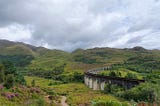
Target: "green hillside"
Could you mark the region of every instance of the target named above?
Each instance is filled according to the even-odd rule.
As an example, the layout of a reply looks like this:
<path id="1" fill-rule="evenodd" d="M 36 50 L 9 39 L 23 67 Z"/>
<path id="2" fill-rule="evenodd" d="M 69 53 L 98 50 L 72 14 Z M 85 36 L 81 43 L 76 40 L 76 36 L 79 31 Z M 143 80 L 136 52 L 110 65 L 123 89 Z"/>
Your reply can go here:
<path id="1" fill-rule="evenodd" d="M 89 68 L 112 64 L 116 64 L 127 63 L 131 65 L 132 64 L 140 65 L 144 67 L 152 67 L 156 69 L 160 68 L 155 64 L 159 64 L 160 60 L 160 50 L 147 50 L 141 47 L 136 47 L 129 49 L 125 49 L 105 48 L 96 48 L 84 50 L 82 49 L 78 49 L 70 53 L 64 51 L 58 50 L 53 50 L 47 49 L 43 47 L 37 47 L 30 45 L 18 42 L 13 42 L 4 40 L 0 40 L 0 57 L 3 57 L 4 60 L 6 55 L 8 60 L 10 55 L 12 61 L 14 57 L 21 56 L 24 58 L 23 56 L 28 56 L 32 57 L 30 64 L 26 65 L 29 68 L 41 68 L 46 70 L 47 69 L 51 69 L 58 65 L 67 64 L 68 67 L 78 67 L 81 69 L 87 69 Z M 1 61 L 3 59 L 1 58 L 0 58 Z M 138 63 L 143 63 L 143 66 L 142 64 Z M 18 58 L 17 61 L 19 60 Z"/>
<path id="2" fill-rule="evenodd" d="M 0 104 L 5 105 L 10 105 L 17 106 L 17 104 L 27 105 L 34 104 L 38 106 L 40 104 L 44 104 L 41 106 L 58 106 L 60 102 L 61 96 L 67 96 L 67 103 L 74 106 L 81 105 L 87 105 L 89 106 L 99 104 L 103 104 L 113 102 L 120 104 L 123 103 L 127 106 L 131 106 L 128 104 L 132 104 L 132 99 L 136 102 L 142 101 L 149 102 L 153 102 L 155 99 L 160 100 L 160 94 L 159 90 L 160 86 L 160 50 L 148 50 L 141 47 L 127 48 L 123 49 L 109 48 L 97 48 L 82 50 L 84 49 L 78 49 L 70 53 L 60 50 L 53 50 L 42 47 L 38 47 L 26 44 L 19 42 L 13 42 L 4 40 L 0 40 L 0 76 L 3 76 L 0 87 L 1 87 L 0 92 Z M 84 72 L 90 69 L 95 68 L 102 67 L 110 65 L 112 67 L 108 70 L 105 70 L 98 74 L 105 76 L 121 77 L 139 79 L 143 79 L 147 82 L 130 90 L 126 90 L 123 88 L 116 85 L 112 85 L 106 84 L 104 92 L 94 91 L 88 88 L 84 84 Z M 8 86 L 12 77 L 12 82 L 16 82 L 15 84 L 13 83 L 9 90 L 7 89 L 5 83 L 8 82 Z M 7 94 L 12 95 L 18 94 L 18 97 L 14 96 L 13 99 L 7 99 Z M 19 85 L 18 81 L 23 81 L 24 85 Z M 147 100 L 148 95 L 151 95 L 149 100 Z M 14 67 L 13 70 L 10 69 L 10 66 Z M 3 101 L 7 101 L 4 104 Z M 11 71 L 13 71 L 10 76 Z M 143 97 L 140 95 L 144 95 Z M 9 64 L 14 63 L 11 65 Z"/>
<path id="3" fill-rule="evenodd" d="M 33 68 L 37 68 L 48 69 L 52 69 L 56 66 L 58 65 L 65 64 L 70 58 L 70 54 L 66 52 L 58 50 L 47 50 L 43 51 L 39 51 L 39 53 L 36 57 L 35 55 L 35 58 L 28 67 Z"/>

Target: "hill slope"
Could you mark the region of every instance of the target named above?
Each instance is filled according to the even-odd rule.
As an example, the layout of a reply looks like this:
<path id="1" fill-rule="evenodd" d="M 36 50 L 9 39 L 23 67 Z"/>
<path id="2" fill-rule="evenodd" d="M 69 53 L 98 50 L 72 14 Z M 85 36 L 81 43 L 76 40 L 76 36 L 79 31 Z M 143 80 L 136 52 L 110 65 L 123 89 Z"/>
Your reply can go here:
<path id="1" fill-rule="evenodd" d="M 34 68 L 51 69 L 56 66 L 62 64 L 66 64 L 70 65 L 67 67 L 80 67 L 80 69 L 96 67 L 101 65 L 123 63 L 127 62 L 128 63 L 138 64 L 139 62 L 144 63 L 144 66 L 147 66 L 159 68 L 157 65 L 154 64 L 159 64 L 160 60 L 160 50 L 147 50 L 141 47 L 136 47 L 128 49 L 129 48 L 124 49 L 106 48 L 96 48 L 84 50 L 82 49 L 78 49 L 70 53 L 64 51 L 58 50 L 53 50 L 47 49 L 43 47 L 37 47 L 19 42 L 13 42 L 5 40 L 0 40 L 0 60 L 4 59 L 5 57 L 3 56 L 8 56 L 12 57 L 24 55 L 22 56 L 28 56 L 32 57 L 32 58 L 28 64 L 29 69 L 30 68 Z"/>

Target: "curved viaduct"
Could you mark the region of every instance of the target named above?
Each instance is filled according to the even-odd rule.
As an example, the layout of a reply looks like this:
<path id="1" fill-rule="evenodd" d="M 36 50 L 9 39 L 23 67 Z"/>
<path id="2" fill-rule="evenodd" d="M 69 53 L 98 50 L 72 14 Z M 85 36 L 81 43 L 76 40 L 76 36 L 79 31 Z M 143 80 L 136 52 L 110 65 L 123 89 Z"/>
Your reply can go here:
<path id="1" fill-rule="evenodd" d="M 99 68 L 90 70 L 85 73 L 84 77 L 84 81 L 85 83 L 88 87 L 93 89 L 94 90 L 104 90 L 105 84 L 109 83 L 111 84 L 115 84 L 123 87 L 127 89 L 129 89 L 135 86 L 140 84 L 141 83 L 145 82 L 145 80 L 131 79 L 123 78 L 119 77 L 103 76 L 96 74 L 99 72 L 103 70 L 107 70 L 111 67 L 108 66 L 108 67 Z"/>

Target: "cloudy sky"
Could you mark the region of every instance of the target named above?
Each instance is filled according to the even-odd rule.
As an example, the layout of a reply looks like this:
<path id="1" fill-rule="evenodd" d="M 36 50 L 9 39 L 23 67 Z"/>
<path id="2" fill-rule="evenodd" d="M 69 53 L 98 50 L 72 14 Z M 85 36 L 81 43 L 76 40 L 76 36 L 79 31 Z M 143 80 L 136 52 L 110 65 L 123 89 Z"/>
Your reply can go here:
<path id="1" fill-rule="evenodd" d="M 97 47 L 108 47 L 123 48 L 137 46 L 142 46 L 149 49 L 153 49 L 157 48 L 160 49 L 160 0 L 0 0 L 0 39 L 5 39 L 15 41 L 19 41 L 27 43 L 38 46 L 42 46 L 47 47 L 53 49 L 59 49 L 69 51 L 71 51 L 77 48 L 84 48 L 82 49 Z"/>

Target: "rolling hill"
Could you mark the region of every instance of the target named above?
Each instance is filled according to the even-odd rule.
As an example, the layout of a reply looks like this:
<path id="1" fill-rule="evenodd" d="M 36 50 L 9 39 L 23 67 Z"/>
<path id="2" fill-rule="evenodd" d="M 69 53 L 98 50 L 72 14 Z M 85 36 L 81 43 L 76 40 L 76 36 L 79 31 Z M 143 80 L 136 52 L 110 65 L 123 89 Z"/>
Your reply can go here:
<path id="1" fill-rule="evenodd" d="M 26 65 L 29 68 L 41 68 L 45 70 L 54 68 L 55 66 L 63 64 L 67 64 L 67 65 L 71 70 L 75 68 L 76 67 L 80 69 L 85 69 L 111 64 L 115 64 L 128 63 L 137 64 L 137 66 L 139 62 L 144 63 L 145 68 L 146 66 L 158 68 L 160 67 L 154 64 L 159 64 L 160 60 L 160 50 L 148 50 L 144 48 L 140 47 L 128 48 L 123 49 L 109 48 L 108 47 L 104 48 L 96 48 L 84 50 L 82 49 L 78 49 L 70 53 L 64 51 L 58 50 L 53 50 L 42 47 L 37 47 L 27 44 L 19 42 L 15 42 L 4 40 L 0 40 L 0 60 L 9 59 L 14 60 L 15 63 L 19 60 L 21 60 L 21 63 L 24 58 L 26 58 L 25 61 L 30 57 Z M 21 57 L 22 55 L 22 59 L 19 59 Z M 17 60 L 16 58 L 17 56 L 18 58 Z"/>
<path id="2" fill-rule="evenodd" d="M 84 49 L 78 49 L 70 53 L 60 50 L 53 50 L 42 47 L 38 47 L 19 42 L 13 42 L 5 40 L 0 40 L 0 63 L 7 60 L 11 61 L 15 64 L 17 71 L 21 76 L 25 75 L 25 79 L 27 82 L 27 86 L 35 85 L 40 89 L 41 88 L 43 94 L 36 94 L 36 98 L 42 100 L 46 101 L 46 95 L 53 95 L 55 101 L 62 95 L 66 95 L 67 99 L 67 103 L 78 105 L 76 104 L 91 104 L 91 101 L 100 100 L 104 100 L 104 101 L 113 99 L 117 97 L 121 99 L 122 98 L 126 100 L 131 100 L 126 98 L 132 94 L 134 94 L 131 99 L 139 100 L 143 99 L 141 95 L 145 94 L 156 94 L 155 98 L 159 98 L 160 93 L 158 92 L 160 87 L 159 80 L 160 82 L 160 50 L 148 50 L 144 48 L 140 47 L 128 48 L 123 49 L 109 48 L 108 47 L 104 48 L 95 48 L 83 50 Z M 84 71 L 87 71 L 88 69 L 101 67 L 111 65 L 111 69 L 98 74 L 105 76 L 106 75 L 110 75 L 110 72 L 115 73 L 120 73 L 122 77 L 132 78 L 132 77 L 140 79 L 145 79 L 146 81 L 144 85 L 141 85 L 127 91 L 120 88 L 114 85 L 110 87 L 114 90 L 112 92 L 105 94 L 103 92 L 93 91 L 85 86 L 83 83 L 84 77 Z M 19 100 L 25 103 L 26 99 L 26 95 L 28 92 L 24 92 L 23 97 L 25 99 L 21 99 L 21 96 L 16 99 L 17 101 L 6 100 L 1 94 L 0 96 L 1 102 L 2 104 L 4 100 L 8 102 L 5 104 L 13 103 L 19 103 Z M 29 89 L 27 90 L 33 89 L 33 86 L 31 88 L 23 87 L 18 87 L 18 91 L 22 88 L 22 90 L 23 91 L 27 91 L 23 89 Z M 33 104 L 35 99 L 35 92 L 34 95 L 28 98 L 29 102 L 31 97 Z M 37 81 L 34 85 L 32 81 Z M 10 92 L 10 88 L 8 91 L 5 90 L 5 92 Z M 112 96 L 109 94 L 112 93 Z M 82 99 L 78 98 L 84 98 Z"/>

